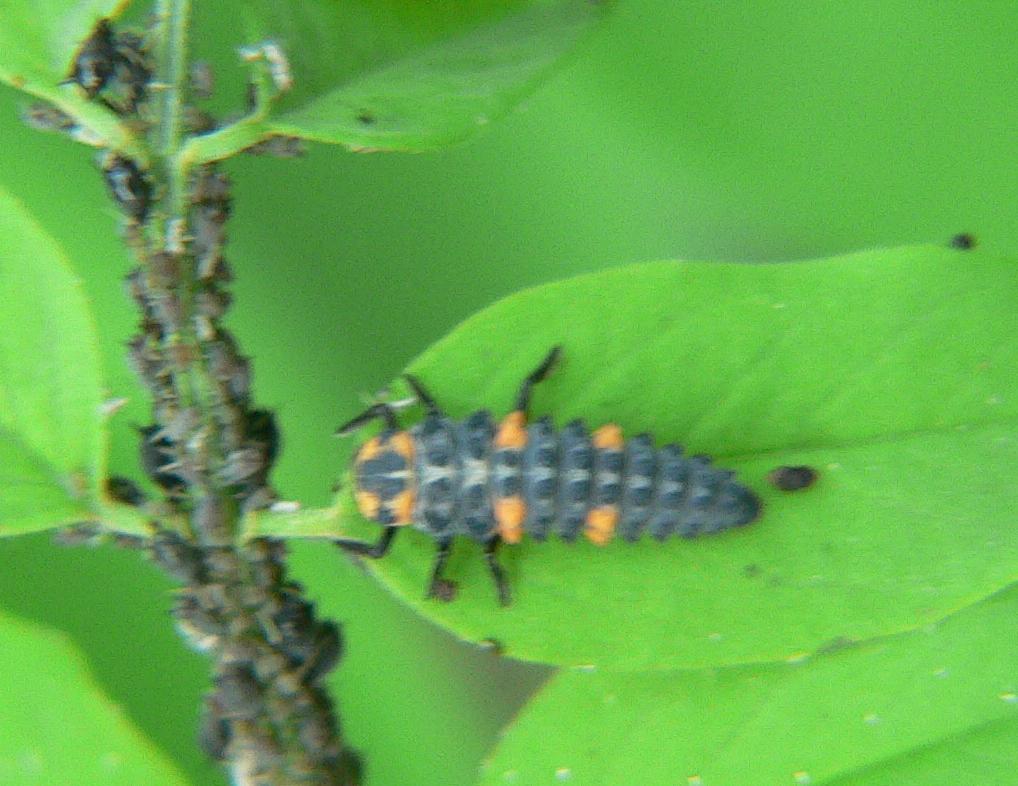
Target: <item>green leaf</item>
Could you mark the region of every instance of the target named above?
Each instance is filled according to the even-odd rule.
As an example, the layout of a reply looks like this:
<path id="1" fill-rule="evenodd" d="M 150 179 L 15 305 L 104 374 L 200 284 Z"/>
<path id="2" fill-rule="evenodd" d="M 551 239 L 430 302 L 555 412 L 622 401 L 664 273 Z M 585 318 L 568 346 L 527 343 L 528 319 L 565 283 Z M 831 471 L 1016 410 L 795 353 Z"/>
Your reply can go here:
<path id="1" fill-rule="evenodd" d="M 140 154 L 135 141 L 113 113 L 98 103 L 88 101 L 74 84 L 61 84 L 69 74 L 71 63 L 81 43 L 90 33 L 99 19 L 113 15 L 127 3 L 115 0 L 46 0 L 42 3 L 31 0 L 0 0 L 0 81 L 53 104 L 78 121 L 95 138 L 110 147 Z"/>
<path id="2" fill-rule="evenodd" d="M 4 688 L 0 693 L 0 781 L 7 786 L 73 783 L 77 786 L 114 786 L 118 784 L 157 784 L 161 786 L 182 786 L 187 782 L 167 757 L 136 729 L 122 711 L 95 682 L 81 653 L 61 634 L 0 615 L 0 660 L 4 665 Z"/>
<path id="3" fill-rule="evenodd" d="M 632 783 L 648 785 L 749 786 L 764 784 L 863 786 L 905 783 L 916 786 L 952 783 L 1012 784 L 1018 763 L 1018 650 L 1018 589 L 1014 588 L 929 628 L 842 650 L 804 663 L 690 672 L 629 674 L 562 671 L 531 701 L 508 731 L 485 769 L 481 784 L 570 784 L 574 786 Z"/>
<path id="4" fill-rule="evenodd" d="M 18 534 L 94 517 L 90 509 L 100 495 L 105 443 L 101 406 L 103 400 L 96 332 L 80 282 L 71 271 L 61 249 L 14 198 L 0 188 L 0 335 L 0 535 Z"/>
<path id="5" fill-rule="evenodd" d="M 221 157 L 270 134 L 283 134 L 365 150 L 429 150 L 466 139 L 519 102 L 605 13 L 607 4 L 582 0 L 472 0 L 451 7 L 440 3 L 379 3 L 340 4 L 318 0 L 297 4 L 275 0 L 259 0 L 243 4 L 251 42 L 269 38 L 280 44 L 289 61 L 294 87 L 264 112 L 225 130 L 193 141 L 190 154 L 200 160 Z"/>
<path id="6" fill-rule="evenodd" d="M 383 582 L 426 615 L 468 640 L 496 638 L 514 658 L 628 669 L 708 666 L 792 659 L 836 641 L 864 639 L 916 628 L 979 600 L 1018 578 L 1018 540 L 1013 533 L 1018 494 L 1013 468 L 1018 462 L 1018 358 L 1018 264 L 982 253 L 918 247 L 864 253 L 822 261 L 757 266 L 668 262 L 632 266 L 536 288 L 503 300 L 467 321 L 410 366 L 454 418 L 483 407 L 506 413 L 520 381 L 555 343 L 565 347 L 562 366 L 536 390 L 533 414 L 553 414 L 558 426 L 581 416 L 592 426 L 615 421 L 630 435 L 651 430 L 660 444 L 676 441 L 733 469 L 765 499 L 763 518 L 742 530 L 689 541 L 577 544 L 527 542 L 499 553 L 515 593 L 514 606 L 500 610 L 480 551 L 472 542 L 458 545 L 446 575 L 462 584 L 455 603 L 423 600 L 435 544 L 416 531 L 401 535 L 388 558 L 369 564 Z M 789 495 L 769 487 L 764 477 L 775 466 L 803 463 L 819 468 L 820 480 L 811 490 Z M 377 538 L 377 526 L 360 525 L 348 494 L 343 500 L 343 530 Z"/>

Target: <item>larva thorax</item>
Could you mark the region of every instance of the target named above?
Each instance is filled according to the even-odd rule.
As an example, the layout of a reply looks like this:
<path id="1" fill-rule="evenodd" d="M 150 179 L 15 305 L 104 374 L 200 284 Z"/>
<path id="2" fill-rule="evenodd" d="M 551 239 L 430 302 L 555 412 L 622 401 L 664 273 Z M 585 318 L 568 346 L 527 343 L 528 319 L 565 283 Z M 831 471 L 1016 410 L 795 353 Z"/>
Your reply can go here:
<path id="1" fill-rule="evenodd" d="M 512 412 L 496 425 L 489 412 L 481 410 L 459 421 L 433 411 L 408 431 L 389 429 L 362 446 L 355 461 L 356 497 L 362 514 L 386 526 L 412 525 L 438 539 L 464 534 L 484 543 L 495 536 L 508 543 L 518 543 L 525 533 L 540 541 L 552 533 L 569 542 L 582 534 L 600 546 L 619 536 L 631 542 L 648 533 L 659 541 L 673 534 L 689 537 L 724 530 L 754 521 L 760 510 L 760 500 L 751 490 L 734 481 L 732 472 L 714 467 L 706 456 L 686 456 L 677 444 L 656 448 L 650 435 L 642 434 L 624 442 L 620 427 L 609 423 L 592 432 L 578 419 L 556 431 L 547 416 L 528 424 L 522 412 Z"/>

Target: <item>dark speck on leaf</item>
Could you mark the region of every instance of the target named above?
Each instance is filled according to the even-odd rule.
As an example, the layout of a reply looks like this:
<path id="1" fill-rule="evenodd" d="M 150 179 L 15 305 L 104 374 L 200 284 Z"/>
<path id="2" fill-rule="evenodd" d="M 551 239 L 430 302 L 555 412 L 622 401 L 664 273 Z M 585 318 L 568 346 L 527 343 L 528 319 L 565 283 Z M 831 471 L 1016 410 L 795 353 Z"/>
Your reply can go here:
<path id="1" fill-rule="evenodd" d="M 374 115 L 368 112 L 363 112 L 358 115 L 357 119 L 361 124 L 366 125 L 370 125 L 374 124 L 376 117 L 375 119 Z"/>
<path id="2" fill-rule="evenodd" d="M 762 574 L 762 570 L 759 565 L 752 563 L 746 565 L 743 570 L 744 576 L 748 578 L 756 578 Z"/>
<path id="3" fill-rule="evenodd" d="M 767 477 L 769 482 L 776 488 L 782 491 L 796 491 L 808 488 L 814 484 L 818 476 L 817 471 L 810 466 L 781 466 L 771 471 Z"/>
<path id="4" fill-rule="evenodd" d="M 956 235 L 950 240 L 950 247 L 960 250 L 970 250 L 976 247 L 977 243 L 975 236 L 969 233 L 961 233 Z"/>

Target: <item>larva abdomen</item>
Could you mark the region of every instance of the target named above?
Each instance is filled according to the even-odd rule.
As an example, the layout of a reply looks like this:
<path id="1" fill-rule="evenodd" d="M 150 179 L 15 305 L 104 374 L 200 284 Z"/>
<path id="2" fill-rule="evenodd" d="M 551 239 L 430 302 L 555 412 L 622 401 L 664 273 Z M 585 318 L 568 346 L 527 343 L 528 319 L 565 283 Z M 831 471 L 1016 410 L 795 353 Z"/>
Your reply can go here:
<path id="1" fill-rule="evenodd" d="M 676 534 L 686 537 L 728 529 L 754 520 L 760 505 L 754 493 L 734 481 L 732 472 L 714 467 L 706 456 L 686 456 L 677 444 L 655 448 L 651 436 L 643 433 L 624 443 L 618 426 L 604 426 L 591 435 L 581 420 L 573 421 L 556 433 L 548 417 L 522 426 L 508 439 L 484 410 L 458 422 L 434 413 L 411 430 L 414 447 L 414 471 L 406 486 L 414 491 L 414 525 L 434 536 L 468 535 L 482 541 L 500 533 L 512 543 L 524 534 L 543 541 L 551 531 L 569 543 L 582 533 L 600 545 L 617 535 L 632 542 L 647 534 L 659 541 Z M 506 516 L 515 517 L 511 531 L 504 529 Z"/>

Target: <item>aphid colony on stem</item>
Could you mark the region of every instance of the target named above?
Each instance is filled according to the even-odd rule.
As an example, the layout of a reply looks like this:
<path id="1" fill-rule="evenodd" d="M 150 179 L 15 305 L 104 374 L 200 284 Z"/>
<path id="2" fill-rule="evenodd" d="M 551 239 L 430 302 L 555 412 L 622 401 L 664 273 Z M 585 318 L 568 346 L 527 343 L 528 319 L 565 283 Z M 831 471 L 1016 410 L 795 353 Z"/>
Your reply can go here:
<path id="1" fill-rule="evenodd" d="M 385 555 L 400 527 L 411 525 L 435 539 L 437 552 L 427 596 L 447 598 L 450 585 L 442 576 L 455 535 L 468 536 L 481 543 L 502 604 L 510 604 L 508 582 L 494 554 L 501 543 L 517 544 L 525 534 L 542 542 L 551 532 L 570 543 L 581 534 L 597 545 L 606 545 L 617 534 L 631 543 L 646 533 L 661 541 L 674 533 L 689 538 L 744 525 L 756 519 L 762 505 L 754 492 L 734 480 L 734 472 L 713 467 L 708 456 L 685 456 L 677 444 L 655 449 L 652 438 L 644 433 L 626 442 L 618 425 L 604 425 L 589 435 L 582 421 L 573 421 L 556 433 L 547 417 L 528 424 L 528 410 L 532 387 L 548 375 L 561 353 L 557 346 L 522 383 L 513 411 L 496 426 L 488 411 L 479 411 L 458 422 L 447 417 L 416 377 L 405 377 L 427 413 L 423 421 L 408 430 L 401 429 L 392 404 L 378 403 L 337 430 L 343 435 L 379 418 L 385 423 L 383 432 L 360 447 L 354 460 L 355 498 L 362 514 L 385 527 L 377 544 L 341 540 L 339 545 L 350 552 L 376 558 Z"/>
<path id="2" fill-rule="evenodd" d="M 114 201 L 123 214 L 125 235 L 141 264 L 126 276 L 126 290 L 140 312 L 139 332 L 128 343 L 128 359 L 153 400 L 153 423 L 139 428 L 141 467 L 164 494 L 162 505 L 149 508 L 156 520 L 168 510 L 187 517 L 189 534 L 158 527 L 141 544 L 162 569 L 182 584 L 172 613 L 180 633 L 196 649 L 213 657 L 213 691 L 206 697 L 199 739 L 205 752 L 228 767 L 236 784 L 302 783 L 353 786 L 361 780 L 356 756 L 342 744 L 323 679 L 342 657 L 342 636 L 335 622 L 318 620 L 299 583 L 286 581 L 283 544 L 265 539 L 238 544 L 237 520 L 246 512 L 268 507 L 276 498 L 268 477 L 281 445 L 274 413 L 252 402 L 251 365 L 221 322 L 232 300 L 223 288 L 233 277 L 223 254 L 231 202 L 229 179 L 210 164 L 196 166 L 186 184 L 187 201 L 182 211 L 163 199 L 168 190 L 145 165 L 119 151 L 106 151 L 101 158 L 102 174 Z M 153 132 L 146 99 L 155 95 L 148 42 L 140 34 L 116 31 L 109 20 L 100 20 L 77 52 L 67 80 L 120 116 L 133 133 Z M 79 125 L 58 110 L 35 107 L 28 114 L 33 123 L 81 137 Z M 112 497 L 130 504 L 147 504 L 142 492 L 129 480 L 114 478 L 106 486 Z M 190 134 L 204 133 L 216 127 L 215 120 L 192 107 L 184 107 Z M 213 80 L 208 69 L 196 69 L 196 96 L 206 96 Z"/>

